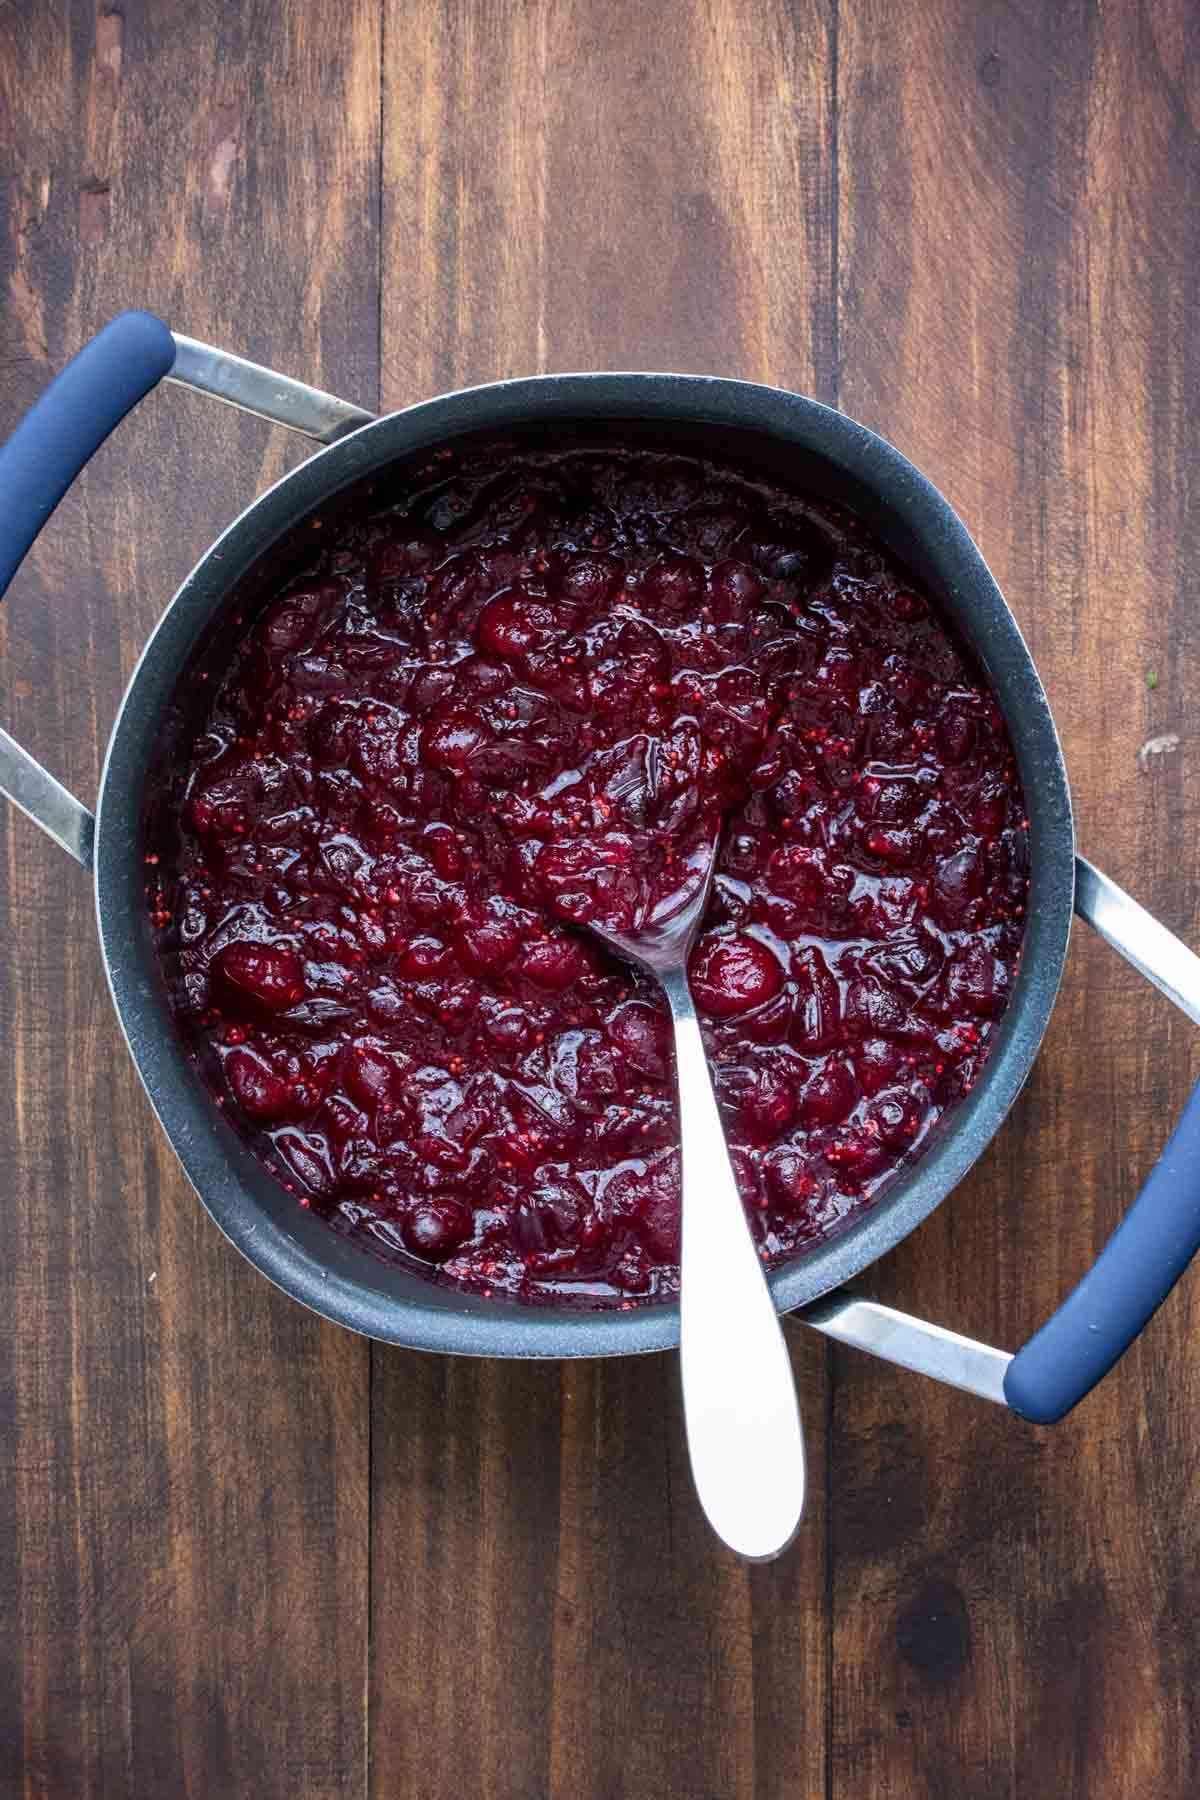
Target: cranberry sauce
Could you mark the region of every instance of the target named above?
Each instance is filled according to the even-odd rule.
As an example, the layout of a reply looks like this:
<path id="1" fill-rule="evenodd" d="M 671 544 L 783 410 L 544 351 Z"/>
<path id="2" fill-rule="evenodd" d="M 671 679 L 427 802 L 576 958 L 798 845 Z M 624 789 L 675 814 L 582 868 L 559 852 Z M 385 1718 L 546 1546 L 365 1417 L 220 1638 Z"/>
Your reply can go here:
<path id="1" fill-rule="evenodd" d="M 484 1291 L 630 1302 L 676 1290 L 679 1217 L 677 1126 L 666 1013 L 649 981 L 609 958 L 578 924 L 634 924 L 682 890 L 712 831 L 722 830 L 718 869 L 691 976 L 742 1193 L 764 1260 L 789 1258 L 866 1204 L 978 1077 L 1019 963 L 1027 879 L 1026 821 L 1011 747 L 996 702 L 916 585 L 851 516 L 696 458 L 638 450 L 519 451 L 510 446 L 437 455 L 386 510 L 328 534 L 306 574 L 275 595 L 236 649 L 185 759 L 159 777 L 151 797 L 150 904 L 170 996 L 184 1035 L 230 1116 L 301 1203 L 388 1253 Z"/>

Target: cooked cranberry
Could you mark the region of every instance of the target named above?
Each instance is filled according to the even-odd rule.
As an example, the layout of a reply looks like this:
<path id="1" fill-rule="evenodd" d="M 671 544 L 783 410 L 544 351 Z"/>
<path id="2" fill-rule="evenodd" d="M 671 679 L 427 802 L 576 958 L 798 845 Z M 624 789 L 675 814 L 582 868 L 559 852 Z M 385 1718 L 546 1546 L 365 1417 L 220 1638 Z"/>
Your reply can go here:
<path id="1" fill-rule="evenodd" d="M 834 545 L 827 532 L 812 520 L 778 512 L 748 528 L 738 547 L 754 561 L 771 580 L 801 583 L 811 589 L 827 582 L 834 568 Z"/>
<path id="2" fill-rule="evenodd" d="M 415 1255 L 435 1263 L 445 1262 L 470 1236 L 472 1228 L 471 1211 L 463 1201 L 446 1196 L 418 1202 L 407 1210 L 401 1223 L 401 1234 L 406 1245 Z"/>
<path id="3" fill-rule="evenodd" d="M 985 942 L 975 941 L 968 943 L 956 958 L 949 971 L 947 986 L 948 999 L 956 1012 L 989 1017 L 1002 1011 L 1006 1002 L 1010 977 L 1007 964 L 999 959 Z"/>
<path id="4" fill-rule="evenodd" d="M 455 931 L 454 942 L 457 955 L 464 968 L 471 974 L 478 975 L 499 972 L 511 962 L 520 941 L 519 933 L 503 901 L 493 898 L 476 904 L 465 911 Z"/>
<path id="5" fill-rule="evenodd" d="M 285 946 L 236 941 L 223 947 L 214 958 L 211 971 L 214 993 L 225 1004 L 236 1010 L 246 1009 L 266 1013 L 280 1012 L 296 1004 L 304 996 L 305 986 L 300 961 L 293 950 Z"/>
<path id="6" fill-rule="evenodd" d="M 819 1183 L 814 1171 L 811 1157 L 799 1148 L 787 1144 L 774 1149 L 766 1160 L 765 1168 L 769 1194 L 789 1214 L 805 1214 L 819 1191 Z"/>
<path id="7" fill-rule="evenodd" d="M 851 982 L 847 990 L 845 1014 L 847 1025 L 866 1036 L 872 1037 L 902 1035 L 908 1023 L 907 1010 L 895 993 L 874 976 L 864 976 Z"/>
<path id="8" fill-rule="evenodd" d="M 470 763 L 473 754 L 490 741 L 490 735 L 481 719 L 470 713 L 450 712 L 436 717 L 425 729 L 421 742 L 422 756 L 435 769 L 456 773 L 464 771 Z"/>
<path id="9" fill-rule="evenodd" d="M 614 1011 L 608 1022 L 608 1031 L 621 1054 L 636 1071 L 661 1081 L 666 1075 L 669 1052 L 669 1026 L 661 1009 L 639 1001 L 628 1001 Z"/>
<path id="10" fill-rule="evenodd" d="M 679 1160 L 675 1152 L 665 1152 L 642 1170 L 623 1170 L 610 1182 L 606 1197 L 609 1209 L 618 1219 L 629 1220 L 645 1248 L 656 1262 L 673 1263 L 678 1261 L 680 1225 Z"/>
<path id="11" fill-rule="evenodd" d="M 372 579 L 381 582 L 412 574 L 427 568 L 446 548 L 428 532 L 402 530 L 381 539 L 372 550 L 368 565 Z"/>
<path id="12" fill-rule="evenodd" d="M 741 1016 L 738 1021 L 738 1028 L 746 1040 L 755 1044 L 768 1045 L 784 1043 L 791 1037 L 798 1004 L 798 996 L 790 982 L 770 1001 Z"/>
<path id="13" fill-rule="evenodd" d="M 931 911 L 939 924 L 949 931 L 970 923 L 972 903 L 983 894 L 986 878 L 983 860 L 978 845 L 972 843 L 950 853 L 939 861 L 934 872 Z"/>
<path id="14" fill-rule="evenodd" d="M 257 1051 L 245 1048 L 231 1050 L 224 1060 L 224 1072 L 237 1105 L 252 1119 L 260 1123 L 276 1123 L 292 1115 L 297 1109 L 297 1094 L 292 1085 L 274 1070 Z"/>
<path id="15" fill-rule="evenodd" d="M 314 619 L 324 605 L 340 596 L 340 588 L 334 587 L 324 594 L 319 591 L 292 594 L 277 601 L 268 609 L 258 628 L 259 639 L 267 650 L 277 652 L 295 650 L 310 639 L 314 626 Z"/>
<path id="16" fill-rule="evenodd" d="M 795 1083 L 782 1069 L 768 1065 L 757 1073 L 737 1100 L 738 1115 L 751 1139 L 756 1142 L 771 1143 L 792 1123 L 796 1113 Z"/>
<path id="17" fill-rule="evenodd" d="M 494 598 L 484 607 L 479 619 L 477 637 L 481 648 L 502 661 L 520 661 L 543 642 L 554 627 L 555 617 L 549 607 L 532 600 L 511 593 Z"/>
<path id="18" fill-rule="evenodd" d="M 662 608 L 669 613 L 684 615 L 690 613 L 696 607 L 703 587 L 704 573 L 703 565 L 693 558 L 682 556 L 665 556 L 650 564 L 643 577 L 644 590 L 652 604 Z"/>
<path id="19" fill-rule="evenodd" d="M 536 1028 L 527 1014 L 517 1007 L 499 1007 L 486 1013 L 482 1019 L 481 1028 L 492 1049 L 508 1056 L 526 1049 L 533 1043 Z"/>
<path id="20" fill-rule="evenodd" d="M 574 939 L 563 937 L 546 937 L 527 944 L 520 952 L 517 965 L 520 974 L 540 988 L 552 992 L 562 992 L 586 972 L 588 965 L 583 949 Z"/>
<path id="21" fill-rule="evenodd" d="M 601 605 L 619 584 L 623 573 L 622 563 L 610 556 L 582 552 L 566 558 L 561 565 L 559 590 L 563 598 L 577 604 L 593 607 Z"/>
<path id="22" fill-rule="evenodd" d="M 757 940 L 739 934 L 734 936 L 710 938 L 701 945 L 692 964 L 690 979 L 696 1001 L 703 1010 L 718 1018 L 731 1017 L 773 999 L 783 985 L 783 973 L 775 956 Z"/>
<path id="23" fill-rule="evenodd" d="M 977 729 L 973 720 L 962 713 L 950 712 L 939 719 L 937 726 L 937 743 L 942 756 L 948 764 L 958 765 L 966 761 L 975 746 L 977 735 Z"/>
<path id="24" fill-rule="evenodd" d="M 859 1047 L 855 1055 L 855 1066 L 861 1086 L 866 1094 L 872 1095 L 902 1078 L 905 1072 L 904 1052 L 895 1042 L 880 1038 L 866 1039 Z"/>
<path id="25" fill-rule="evenodd" d="M 838 1123 L 852 1111 L 858 1097 L 857 1086 L 849 1064 L 844 1058 L 830 1057 L 812 1075 L 801 1092 L 798 1102 L 799 1115 L 806 1123 L 818 1125 Z"/>
<path id="26" fill-rule="evenodd" d="M 345 1078 L 348 1091 L 360 1105 L 371 1106 L 394 1102 L 399 1096 L 401 1087 L 400 1070 L 395 1059 L 378 1045 L 367 1041 L 358 1041 L 350 1046 L 345 1061 Z"/>
<path id="27" fill-rule="evenodd" d="M 899 1089 L 890 1089 L 880 1094 L 871 1102 L 866 1115 L 881 1143 L 889 1148 L 902 1151 L 911 1148 L 920 1130 L 923 1110 L 915 1092 Z"/>
<path id="28" fill-rule="evenodd" d="M 195 736 L 167 754 L 152 789 L 147 896 L 173 1006 L 203 1069 L 217 1071 L 228 1114 L 299 1198 L 370 1244 L 481 1291 L 604 1301 L 661 1298 L 677 1289 L 680 1197 L 670 1023 L 658 990 L 578 928 L 595 923 L 632 931 L 693 893 L 719 831 L 718 868 L 690 975 L 739 1185 L 757 1242 L 772 1261 L 796 1254 L 871 1199 L 978 1078 L 1017 971 L 1029 874 L 1024 806 L 1000 709 L 910 577 L 854 520 L 771 482 L 677 454 L 615 448 L 516 450 L 510 443 L 434 454 L 375 518 L 320 533 L 309 572 L 271 591 L 223 677 L 179 696 Z"/>
<path id="29" fill-rule="evenodd" d="M 537 1182 L 517 1207 L 512 1228 L 514 1244 L 525 1257 L 543 1256 L 566 1248 L 577 1249 L 588 1207 L 586 1193 L 578 1182 L 568 1177 L 551 1177 Z"/>
<path id="30" fill-rule="evenodd" d="M 739 623 L 745 619 L 752 603 L 759 599 L 765 590 L 765 584 L 761 576 L 745 563 L 727 561 L 717 565 L 712 571 L 710 579 L 710 593 L 714 619 L 719 623 Z"/>

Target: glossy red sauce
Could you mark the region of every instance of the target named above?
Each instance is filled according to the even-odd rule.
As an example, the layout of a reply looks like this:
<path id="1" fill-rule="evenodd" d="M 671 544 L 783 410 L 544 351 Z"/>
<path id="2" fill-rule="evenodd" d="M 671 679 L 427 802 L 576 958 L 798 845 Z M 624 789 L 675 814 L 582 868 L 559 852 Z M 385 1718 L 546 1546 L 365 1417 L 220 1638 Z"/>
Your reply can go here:
<path id="1" fill-rule="evenodd" d="M 1026 830 L 1012 750 L 995 700 L 910 576 L 846 513 L 700 460 L 628 449 L 526 453 L 508 447 L 436 457 L 386 513 L 339 530 L 252 624 L 215 689 L 189 758 L 157 778 L 148 893 L 169 991 L 182 1031 L 232 1118 L 302 1203 L 387 1252 L 485 1291 L 630 1302 L 676 1289 L 679 1215 L 677 1129 L 665 1010 L 649 983 L 598 949 L 580 923 L 635 924 L 688 882 L 712 830 L 722 829 L 717 875 L 691 975 L 743 1196 L 764 1259 L 790 1258 L 864 1206 L 978 1077 L 1019 962 L 1027 878 Z"/>

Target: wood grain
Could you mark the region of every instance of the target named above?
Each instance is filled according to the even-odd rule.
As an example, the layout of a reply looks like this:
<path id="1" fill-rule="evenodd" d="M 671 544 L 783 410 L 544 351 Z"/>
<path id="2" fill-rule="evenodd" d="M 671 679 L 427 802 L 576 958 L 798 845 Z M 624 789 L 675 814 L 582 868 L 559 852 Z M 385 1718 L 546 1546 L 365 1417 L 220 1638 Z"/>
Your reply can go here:
<path id="1" fill-rule="evenodd" d="M 0 811 L 0 1036 L 12 1069 L 0 1105 L 0 1797 L 230 1795 L 728 1800 L 1187 1798 L 1199 1789 L 1200 1470 L 1193 1423 L 1196 1282 L 1186 1281 L 1124 1366 L 1068 1423 L 1047 1433 L 789 1328 L 809 1428 L 814 1501 L 798 1547 L 782 1564 L 747 1571 L 713 1547 L 691 1499 L 671 1360 L 553 1366 L 478 1364 L 372 1348 L 301 1313 L 240 1262 L 204 1218 L 152 1123 L 110 1014 L 82 881 L 25 821 Z M 1193 323 L 1200 234 L 1200 16 L 1189 2 L 974 0 L 676 0 L 346 0 L 346 4 L 0 0 L 0 432 L 100 322 L 129 303 L 372 407 L 514 373 L 605 366 L 710 370 L 802 388 L 885 431 L 950 494 L 989 557 L 1036 654 L 1064 737 L 1086 852 L 1197 944 L 1200 765 L 1187 700 L 1200 646 L 1200 338 Z M 1198 1070 L 1189 1029 L 1102 946 L 1077 938 L 1039 1068 L 1000 1138 L 951 1203 L 868 1279 L 881 1297 L 992 1341 L 1017 1345 L 1077 1278 L 1136 1190 Z M 3 722 L 86 797 L 123 683 L 168 593 L 226 519 L 305 451 L 293 439 L 172 389 L 145 402 L 75 486 L 0 610 Z"/>
<path id="2" fill-rule="evenodd" d="M 368 1477 L 367 1347 L 304 1314 L 249 1270 L 205 1219 L 154 1125 L 119 1036 L 98 963 L 86 879 L 7 808 L 0 815 L 0 1031 L 12 1072 L 0 1095 L 0 1618 L 0 1792 L 9 1796 L 344 1794 L 364 1768 Z M 377 385 L 376 218 L 379 28 L 372 6 L 230 8 L 214 2 L 153 8 L 50 4 L 0 8 L 4 200 L 0 429 L 6 430 L 81 341 L 122 306 L 148 304 L 182 328 L 374 400 Z M 218 528 L 297 453 L 291 443 L 224 410 L 164 389 L 127 422 L 68 497 L 0 610 L 5 724 L 85 796 L 94 794 L 103 743 L 124 681 L 167 597 Z"/>
<path id="3" fill-rule="evenodd" d="M 708 1538 L 689 1487 L 673 1363 L 667 1359 L 565 1368 L 444 1367 L 392 1351 L 375 1352 L 372 1793 L 478 1794 L 490 1800 L 664 1794 L 814 1797 L 825 1794 L 824 1350 L 796 1334 L 816 1501 L 797 1555 L 767 1570 L 740 1568 Z M 384 402 L 391 404 L 449 386 L 551 369 L 651 367 L 725 372 L 832 396 L 831 16 L 819 5 L 679 5 L 670 23 L 636 3 L 451 4 L 386 7 L 382 269 Z M 429 1440 L 439 1418 L 450 1420 L 448 1441 Z"/>
<path id="4" fill-rule="evenodd" d="M 1194 8 L 930 4 L 907 12 L 902 63 L 888 43 L 890 7 L 842 0 L 839 39 L 839 404 L 894 438 L 949 494 L 982 544 L 1032 644 L 1063 734 L 1086 852 L 1195 943 L 1199 892 L 1194 859 L 1200 768 L 1186 705 L 1197 645 L 1197 530 L 1186 483 L 1200 456 L 1195 410 L 1200 358 L 1187 313 L 1200 243 L 1196 214 L 1199 23 Z M 1186 1282 L 1118 1372 L 1066 1424 L 1046 1433 L 850 1356 L 837 1358 L 831 1455 L 835 1690 L 832 1793 L 948 1796 L 1188 1794 L 1196 1790 L 1196 1446 L 1189 1416 L 1196 1320 L 1195 1282 Z M 1096 942 L 1077 941 L 1036 1077 L 985 1162 L 935 1219 L 871 1277 L 876 1293 L 953 1326 L 1014 1347 L 1052 1310 L 1107 1236 L 1157 1155 L 1198 1065 L 1180 1017 Z M 1178 749 L 1139 756 L 1145 740 L 1178 732 Z"/>

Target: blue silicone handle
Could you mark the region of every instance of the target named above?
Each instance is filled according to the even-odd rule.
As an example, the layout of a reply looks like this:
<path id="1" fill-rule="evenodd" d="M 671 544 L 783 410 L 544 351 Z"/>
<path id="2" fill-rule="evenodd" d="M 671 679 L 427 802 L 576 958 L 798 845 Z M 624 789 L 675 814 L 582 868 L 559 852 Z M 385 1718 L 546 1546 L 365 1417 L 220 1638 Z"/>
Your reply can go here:
<path id="1" fill-rule="evenodd" d="M 18 425 L 0 451 L 0 593 L 2 597 L 21 562 L 72 481 L 128 411 L 168 373 L 175 360 L 176 346 L 167 326 L 147 312 L 126 311 L 106 326 L 72 359 Z"/>
<path id="2" fill-rule="evenodd" d="M 1200 1247 L 1200 1089 L 1198 1085 L 1143 1190 L 1089 1271 L 1055 1314 L 1013 1358 L 1004 1381 L 1005 1397 L 1015 1412 L 1036 1423 L 1053 1423 L 1072 1409 L 1115 1364 L 1156 1311 Z"/>

